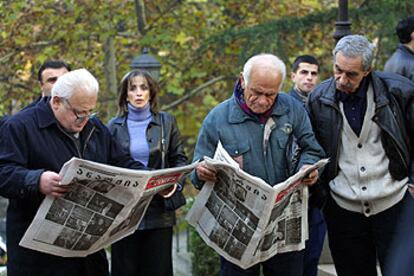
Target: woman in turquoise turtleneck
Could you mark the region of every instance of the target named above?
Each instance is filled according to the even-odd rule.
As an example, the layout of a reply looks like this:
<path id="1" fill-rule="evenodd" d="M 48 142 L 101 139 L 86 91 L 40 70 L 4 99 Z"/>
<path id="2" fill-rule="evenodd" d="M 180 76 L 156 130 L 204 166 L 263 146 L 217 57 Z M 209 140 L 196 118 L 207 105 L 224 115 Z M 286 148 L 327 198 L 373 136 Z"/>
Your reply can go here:
<path id="1" fill-rule="evenodd" d="M 175 117 L 167 113 L 158 111 L 158 97 L 159 87 L 152 77 L 145 71 L 134 70 L 126 74 L 121 81 L 118 103 L 118 116 L 110 120 L 108 126 L 113 136 L 132 157 L 151 168 L 157 169 L 182 166 L 188 162 L 183 149 L 183 143 L 177 125 Z M 112 276 L 145 275 L 172 275 L 172 228 L 175 223 L 175 212 L 166 202 L 166 197 L 182 197 L 180 184 L 172 189 L 154 197 L 144 217 L 135 233 L 112 245 Z"/>

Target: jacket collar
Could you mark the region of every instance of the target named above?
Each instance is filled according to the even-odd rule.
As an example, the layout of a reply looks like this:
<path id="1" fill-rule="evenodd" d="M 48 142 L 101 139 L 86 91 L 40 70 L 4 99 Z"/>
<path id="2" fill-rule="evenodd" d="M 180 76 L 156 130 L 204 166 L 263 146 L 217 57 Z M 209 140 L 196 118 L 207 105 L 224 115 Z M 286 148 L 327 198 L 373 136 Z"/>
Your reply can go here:
<path id="1" fill-rule="evenodd" d="M 155 114 L 153 113 L 152 119 L 150 123 L 151 124 L 157 125 L 161 125 L 161 112 L 159 112 Z"/>
<path id="2" fill-rule="evenodd" d="M 296 91 L 295 87 L 292 87 L 290 91 L 289 89 L 288 95 L 289 94 L 298 100 L 305 104 L 306 104 L 306 103 L 308 99 L 308 97 L 302 94 L 297 90 Z"/>
<path id="3" fill-rule="evenodd" d="M 37 104 L 34 106 L 38 106 L 39 107 L 35 109 L 35 113 L 37 117 L 37 120 L 39 128 L 46 128 L 54 124 L 57 124 L 57 120 L 54 115 L 54 114 L 50 105 L 50 97 L 43 97 L 43 98 L 39 100 Z"/>
<path id="4" fill-rule="evenodd" d="M 127 116 L 118 116 L 117 118 L 116 116 L 113 122 L 114 124 L 119 125 L 124 125 L 126 124 Z"/>
<path id="5" fill-rule="evenodd" d="M 374 101 L 377 107 L 389 104 L 389 100 L 387 96 L 387 90 L 383 83 L 380 79 L 375 71 L 374 71 L 368 75 L 367 78 L 370 78 L 370 83 L 372 84 L 374 92 Z M 321 101 L 332 105 L 336 105 L 338 101 L 334 76 L 328 80 L 328 89 L 323 93 L 321 97 Z"/>
<path id="6" fill-rule="evenodd" d="M 399 50 L 408 55 L 413 56 L 414 56 L 414 51 L 412 50 L 407 46 L 403 44 L 399 44 L 397 48 Z"/>
<path id="7" fill-rule="evenodd" d="M 378 107 L 389 104 L 388 91 L 388 89 L 383 82 L 379 77 L 376 72 L 374 72 L 369 75 L 371 75 L 371 79 L 374 91 L 374 100 L 376 104 L 376 107 Z"/>
<path id="8" fill-rule="evenodd" d="M 249 120 L 253 120 L 253 118 L 247 114 L 241 109 L 234 96 L 233 96 L 229 99 L 230 103 L 230 105 L 229 118 L 228 116 L 229 123 L 242 123 L 245 121 Z M 282 98 L 280 94 L 284 92 L 279 92 L 279 95 L 277 96 L 275 104 L 273 105 L 273 109 L 271 115 L 272 116 L 281 116 L 287 113 L 288 111 L 288 107 L 284 104 L 282 102 Z"/>

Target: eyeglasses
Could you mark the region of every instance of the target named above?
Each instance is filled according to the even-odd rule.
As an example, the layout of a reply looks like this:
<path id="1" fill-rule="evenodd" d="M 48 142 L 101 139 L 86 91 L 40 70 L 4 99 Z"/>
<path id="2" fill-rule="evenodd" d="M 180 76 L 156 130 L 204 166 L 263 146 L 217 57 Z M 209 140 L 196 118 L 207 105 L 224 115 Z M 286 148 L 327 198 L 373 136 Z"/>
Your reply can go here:
<path id="1" fill-rule="evenodd" d="M 75 123 L 81 123 L 88 119 L 88 120 L 93 118 L 97 116 L 98 112 L 92 112 L 88 114 L 84 115 L 79 114 L 82 113 L 84 114 L 89 112 L 86 111 L 82 112 L 78 112 L 70 103 L 68 99 L 64 98 L 62 98 L 63 102 L 67 104 L 73 113 L 76 117 Z"/>

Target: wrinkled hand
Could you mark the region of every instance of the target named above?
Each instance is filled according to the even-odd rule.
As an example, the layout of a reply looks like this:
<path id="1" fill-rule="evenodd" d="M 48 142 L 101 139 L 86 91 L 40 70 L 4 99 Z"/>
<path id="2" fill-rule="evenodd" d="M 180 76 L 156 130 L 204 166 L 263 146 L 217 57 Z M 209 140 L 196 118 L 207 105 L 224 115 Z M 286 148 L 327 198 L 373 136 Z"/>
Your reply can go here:
<path id="1" fill-rule="evenodd" d="M 177 184 L 174 184 L 174 185 L 170 187 L 159 192 L 157 193 L 161 196 L 165 198 L 168 198 L 172 196 L 175 192 L 177 188 Z"/>
<path id="2" fill-rule="evenodd" d="M 44 172 L 43 172 L 40 178 L 40 182 L 39 187 L 41 193 L 55 197 L 60 197 L 64 196 L 65 193 L 69 191 L 70 187 L 69 185 L 59 185 L 61 178 L 57 173 L 50 171 L 46 171 Z"/>
<path id="3" fill-rule="evenodd" d="M 215 183 L 217 180 L 216 175 L 216 171 L 214 168 L 210 167 L 208 167 L 206 163 L 203 160 L 196 168 L 196 172 L 199 179 L 205 182 L 211 182 Z"/>
<path id="4" fill-rule="evenodd" d="M 319 176 L 318 171 L 316 168 L 315 170 L 311 171 L 304 179 L 303 177 L 302 184 L 309 186 L 311 186 L 317 182 Z M 312 165 L 303 165 L 300 170 L 303 170 Z"/>

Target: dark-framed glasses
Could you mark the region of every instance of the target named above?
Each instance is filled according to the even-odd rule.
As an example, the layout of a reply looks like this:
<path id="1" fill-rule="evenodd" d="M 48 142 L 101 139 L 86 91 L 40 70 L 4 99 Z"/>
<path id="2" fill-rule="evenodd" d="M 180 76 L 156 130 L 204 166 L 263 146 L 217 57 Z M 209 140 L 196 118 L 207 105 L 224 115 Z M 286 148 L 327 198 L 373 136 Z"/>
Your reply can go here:
<path id="1" fill-rule="evenodd" d="M 71 104 L 68 99 L 64 98 L 62 98 L 62 101 L 67 104 L 67 105 L 73 113 L 75 115 L 76 119 L 75 121 L 78 123 L 81 123 L 88 119 L 88 120 L 93 118 L 97 116 L 98 112 L 88 112 L 86 111 L 82 112 L 78 112 Z"/>

